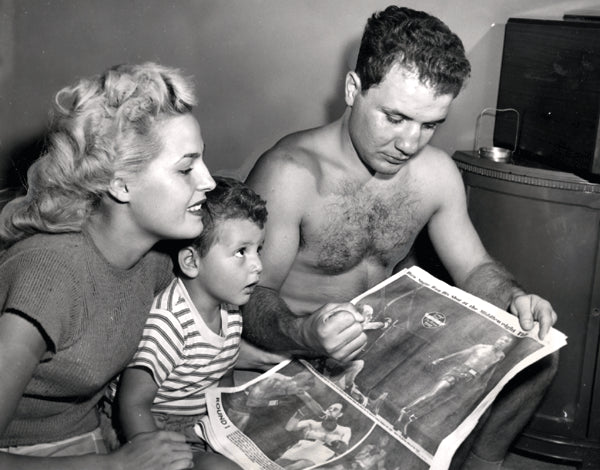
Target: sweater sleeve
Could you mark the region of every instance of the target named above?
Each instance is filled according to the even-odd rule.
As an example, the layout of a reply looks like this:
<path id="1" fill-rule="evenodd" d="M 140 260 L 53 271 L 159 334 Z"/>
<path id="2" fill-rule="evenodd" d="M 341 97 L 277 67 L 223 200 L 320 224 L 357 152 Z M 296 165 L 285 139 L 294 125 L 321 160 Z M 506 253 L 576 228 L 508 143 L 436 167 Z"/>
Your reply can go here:
<path id="1" fill-rule="evenodd" d="M 72 263 L 55 251 L 40 249 L 36 249 L 19 253 L 9 259 L 3 266 L 0 276 L 0 299 L 3 305 L 2 313 L 7 312 L 19 314 L 35 325 L 46 340 L 50 351 L 55 352 L 64 344 L 68 344 L 72 338 L 77 323 L 82 318 L 77 313 L 83 301 L 79 284 L 76 280 Z"/>

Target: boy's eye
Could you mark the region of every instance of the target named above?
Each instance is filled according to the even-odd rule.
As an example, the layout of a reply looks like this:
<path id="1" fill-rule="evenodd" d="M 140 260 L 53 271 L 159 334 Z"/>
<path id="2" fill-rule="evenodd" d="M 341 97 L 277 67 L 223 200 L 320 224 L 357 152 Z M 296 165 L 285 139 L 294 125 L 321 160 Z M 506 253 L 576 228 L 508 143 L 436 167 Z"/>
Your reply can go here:
<path id="1" fill-rule="evenodd" d="M 238 257 L 243 257 L 245 254 L 245 248 L 243 248 L 241 249 L 237 251 L 236 250 L 235 256 Z"/>
<path id="2" fill-rule="evenodd" d="M 180 169 L 180 173 L 186 175 L 190 173 L 193 169 L 192 167 L 188 168 L 185 169 L 181 170 Z"/>
<path id="3" fill-rule="evenodd" d="M 434 130 L 436 129 L 438 124 L 436 123 L 427 123 L 429 124 L 424 124 L 423 127 L 427 130 Z"/>

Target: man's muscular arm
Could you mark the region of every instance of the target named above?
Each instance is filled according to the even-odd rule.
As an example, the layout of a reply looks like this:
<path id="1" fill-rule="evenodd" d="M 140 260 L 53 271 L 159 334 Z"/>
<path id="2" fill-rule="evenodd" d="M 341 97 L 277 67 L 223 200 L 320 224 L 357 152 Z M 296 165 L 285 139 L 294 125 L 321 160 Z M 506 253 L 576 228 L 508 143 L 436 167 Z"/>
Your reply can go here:
<path id="1" fill-rule="evenodd" d="M 508 309 L 512 300 L 515 295 L 522 295 L 525 293 L 507 269 L 498 262 L 491 259 L 474 268 L 459 287 L 503 309 Z"/>
<path id="2" fill-rule="evenodd" d="M 262 254 L 263 268 L 260 285 L 243 308 L 245 339 L 271 350 L 292 352 L 313 355 L 325 355 L 344 361 L 354 359 L 366 342 L 366 336 L 362 330 L 362 317 L 352 304 L 327 304 L 308 315 L 300 316 L 293 312 L 279 295 L 279 290 L 287 278 L 298 254 L 300 242 L 300 231 L 308 198 L 314 193 L 315 183 L 314 169 L 304 164 L 303 159 L 294 157 L 295 152 L 275 148 L 261 156 L 245 182 L 267 201 L 268 217 Z"/>
<path id="3" fill-rule="evenodd" d="M 293 314 L 286 304 L 274 289 L 262 286 L 257 286 L 248 303 L 242 307 L 244 320 L 243 336 L 252 343 L 273 351 L 283 351 L 306 350 L 299 336 L 305 317 L 299 317 Z"/>
<path id="4" fill-rule="evenodd" d="M 557 319 L 557 315 L 548 301 L 534 294 L 527 294 L 518 284 L 512 275 L 498 262 L 491 260 L 475 267 L 470 273 L 464 282 L 459 287 L 501 308 L 509 311 L 518 317 L 522 328 L 527 331 L 533 328 L 535 320 L 539 322 L 539 334 L 540 340 L 544 338 Z"/>
<path id="5" fill-rule="evenodd" d="M 535 321 L 539 322 L 539 338 L 543 339 L 552 325 L 556 322 L 557 316 L 549 302 L 534 294 L 526 294 L 516 282 L 512 275 L 501 265 L 492 259 L 485 249 L 468 215 L 464 186 L 458 170 L 449 157 L 443 159 L 438 157 L 437 165 L 429 165 L 430 172 L 428 177 L 433 179 L 427 187 L 431 189 L 425 198 L 432 203 L 433 213 L 428 224 L 428 231 L 435 249 L 457 286 L 494 304 L 518 316 L 521 327 L 525 330 L 531 330 Z"/>
<path id="6" fill-rule="evenodd" d="M 366 336 L 362 329 L 362 316 L 351 303 L 329 303 L 307 316 L 296 316 L 273 289 L 258 286 L 251 297 L 250 301 L 242 308 L 245 319 L 243 334 L 246 339 L 267 349 L 306 356 L 327 356 L 342 361 L 349 361 L 359 354 L 366 341 Z"/>
<path id="7" fill-rule="evenodd" d="M 296 167 L 276 149 L 267 152 L 261 156 L 245 182 L 267 201 L 268 215 L 266 226 L 266 235 L 262 253 L 263 270 L 260 283 L 255 290 L 247 304 L 242 307 L 244 318 L 243 336 L 250 342 L 273 351 L 284 351 L 307 350 L 299 336 L 304 319 L 294 314 L 279 295 L 279 290 L 288 275 L 299 248 L 299 233 L 302 216 L 302 199 L 298 194 L 301 190 L 302 180 L 296 176 Z"/>

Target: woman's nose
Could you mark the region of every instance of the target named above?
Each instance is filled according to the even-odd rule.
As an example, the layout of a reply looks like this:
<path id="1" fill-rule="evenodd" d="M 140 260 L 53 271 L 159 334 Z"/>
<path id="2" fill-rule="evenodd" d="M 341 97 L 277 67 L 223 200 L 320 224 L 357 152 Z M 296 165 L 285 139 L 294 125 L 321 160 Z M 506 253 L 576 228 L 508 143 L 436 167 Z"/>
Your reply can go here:
<path id="1" fill-rule="evenodd" d="M 216 184 L 209 171 L 205 164 L 202 162 L 197 162 L 197 163 L 194 169 L 197 169 L 197 177 L 196 186 L 197 190 L 199 190 L 207 192 L 212 190 L 215 188 Z"/>

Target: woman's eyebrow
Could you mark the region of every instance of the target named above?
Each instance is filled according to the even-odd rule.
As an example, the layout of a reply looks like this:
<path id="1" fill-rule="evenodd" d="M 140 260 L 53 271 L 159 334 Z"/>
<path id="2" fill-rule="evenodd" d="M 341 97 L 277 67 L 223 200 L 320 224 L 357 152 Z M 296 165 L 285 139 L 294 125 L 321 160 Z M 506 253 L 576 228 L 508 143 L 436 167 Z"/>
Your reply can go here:
<path id="1" fill-rule="evenodd" d="M 182 156 L 180 160 L 190 159 L 193 160 L 203 157 L 201 156 L 203 155 L 197 152 L 192 152 L 194 153 L 189 153 Z"/>

